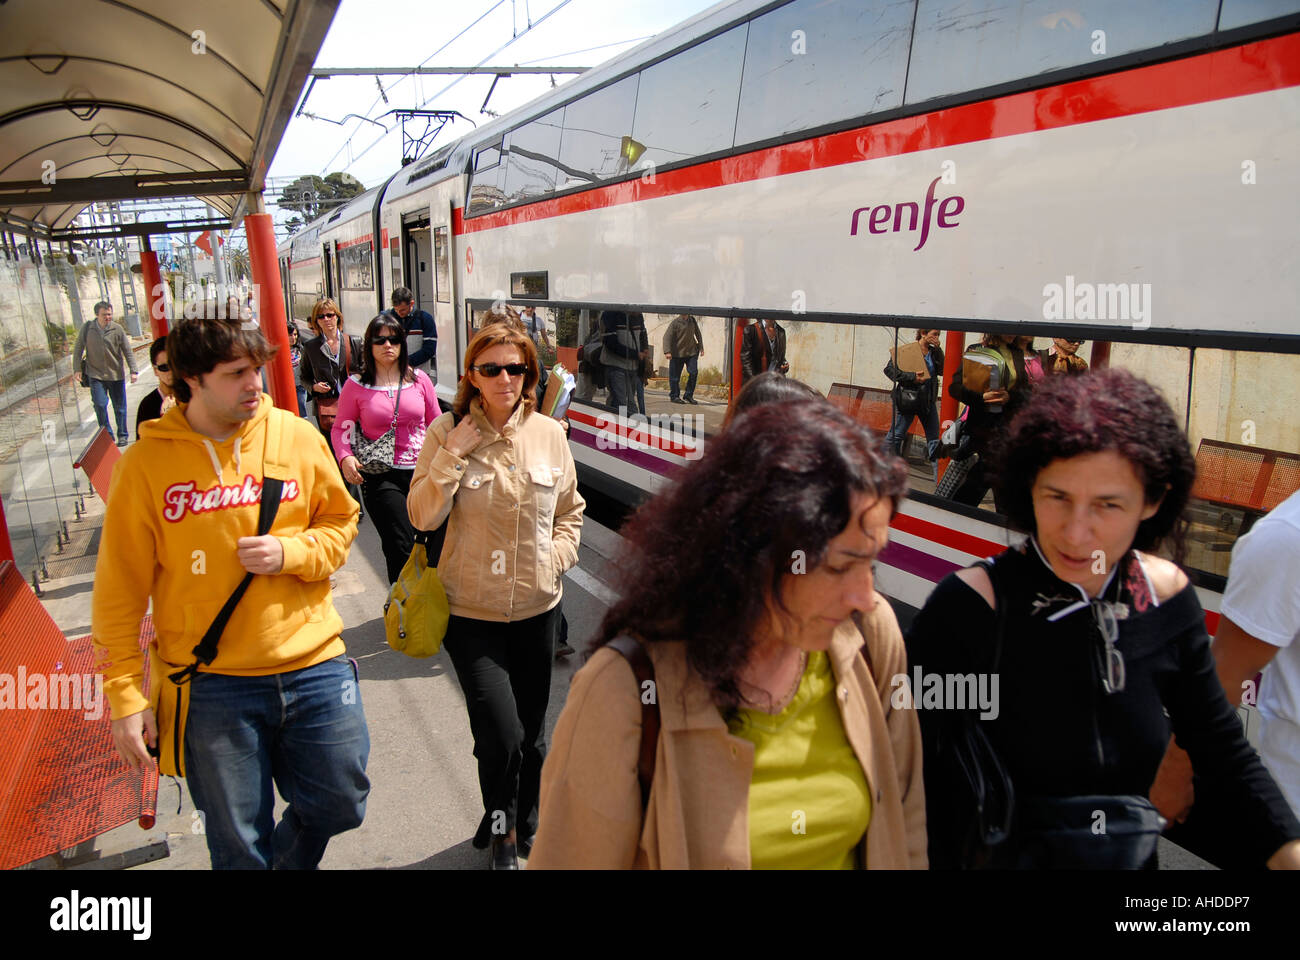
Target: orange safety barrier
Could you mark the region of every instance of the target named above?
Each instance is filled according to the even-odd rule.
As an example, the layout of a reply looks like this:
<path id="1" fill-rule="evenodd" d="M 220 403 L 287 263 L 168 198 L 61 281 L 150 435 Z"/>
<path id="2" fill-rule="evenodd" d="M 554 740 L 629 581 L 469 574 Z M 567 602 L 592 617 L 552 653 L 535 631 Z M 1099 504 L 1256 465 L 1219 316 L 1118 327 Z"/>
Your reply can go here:
<path id="1" fill-rule="evenodd" d="M 113 467 L 122 455 L 111 434 L 107 429 L 101 428 L 74 461 L 73 468 L 84 469 L 93 488 L 106 503 Z"/>
<path id="2" fill-rule="evenodd" d="M 11 869 L 74 846 L 135 819 L 146 830 L 155 823 L 158 773 L 152 764 L 142 772 L 127 767 L 117 755 L 112 740 L 108 703 L 96 671 L 90 636 L 67 640 L 10 562 L 0 563 L 0 869 Z M 144 650 L 153 635 L 151 619 L 142 619 L 141 645 Z"/>
<path id="3" fill-rule="evenodd" d="M 1218 505 L 1239 508 L 1258 514 L 1269 512 L 1300 487 L 1300 455 L 1259 447 L 1203 438 L 1196 452 L 1197 477 L 1191 496 Z"/>

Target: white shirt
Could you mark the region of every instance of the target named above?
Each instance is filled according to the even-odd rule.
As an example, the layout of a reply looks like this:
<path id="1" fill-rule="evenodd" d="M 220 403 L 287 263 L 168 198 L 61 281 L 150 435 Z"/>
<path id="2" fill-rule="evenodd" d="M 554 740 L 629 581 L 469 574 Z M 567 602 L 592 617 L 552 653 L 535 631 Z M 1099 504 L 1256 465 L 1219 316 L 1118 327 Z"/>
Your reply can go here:
<path id="1" fill-rule="evenodd" d="M 1253 637 L 1280 649 L 1264 670 L 1257 705 L 1262 718 L 1260 755 L 1300 817 L 1300 641 L 1300 543 L 1300 490 L 1270 512 L 1234 545 L 1228 581 L 1220 612 Z"/>

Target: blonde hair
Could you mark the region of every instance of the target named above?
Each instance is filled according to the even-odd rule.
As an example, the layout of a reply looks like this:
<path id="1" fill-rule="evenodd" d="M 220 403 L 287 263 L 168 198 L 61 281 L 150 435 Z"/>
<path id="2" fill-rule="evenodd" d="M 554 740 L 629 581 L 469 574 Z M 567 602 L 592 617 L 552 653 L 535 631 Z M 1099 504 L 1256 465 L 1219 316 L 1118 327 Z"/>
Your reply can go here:
<path id="1" fill-rule="evenodd" d="M 536 404 L 536 386 L 540 378 L 540 368 L 536 349 L 530 337 L 519 327 L 517 319 L 512 322 L 508 320 L 489 323 L 479 330 L 467 347 L 464 359 L 464 374 L 461 379 L 452 406 L 453 413 L 462 418 L 468 414 L 471 403 L 480 392 L 470 379 L 471 369 L 479 356 L 489 348 L 499 345 L 513 346 L 519 350 L 528 369 L 525 374 L 521 401 L 525 408 L 525 415 L 532 412 Z M 489 314 L 488 318 L 499 315 Z"/>
<path id="2" fill-rule="evenodd" d="M 319 323 L 319 317 L 327 308 L 332 309 L 336 316 L 338 330 L 343 331 L 344 321 L 342 312 L 335 300 L 327 297 L 319 299 L 312 308 L 308 321 L 311 328 L 318 336 L 322 335 Z"/>

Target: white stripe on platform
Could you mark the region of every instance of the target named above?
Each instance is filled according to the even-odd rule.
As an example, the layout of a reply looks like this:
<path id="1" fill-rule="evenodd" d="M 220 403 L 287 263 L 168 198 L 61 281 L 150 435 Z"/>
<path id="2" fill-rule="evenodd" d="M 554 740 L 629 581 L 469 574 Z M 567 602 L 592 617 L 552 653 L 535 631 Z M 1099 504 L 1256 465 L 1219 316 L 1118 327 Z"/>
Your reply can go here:
<path id="1" fill-rule="evenodd" d="M 611 605 L 618 599 L 618 595 L 601 581 L 591 574 L 578 567 L 573 567 L 565 573 L 575 584 L 599 600 L 607 606 Z"/>

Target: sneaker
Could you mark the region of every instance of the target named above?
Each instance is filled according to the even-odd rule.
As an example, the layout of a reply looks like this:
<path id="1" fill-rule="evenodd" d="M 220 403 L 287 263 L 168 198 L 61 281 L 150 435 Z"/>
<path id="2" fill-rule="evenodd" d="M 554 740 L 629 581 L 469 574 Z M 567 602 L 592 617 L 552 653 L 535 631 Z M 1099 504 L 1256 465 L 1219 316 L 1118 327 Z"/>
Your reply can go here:
<path id="1" fill-rule="evenodd" d="M 129 441 L 127 438 L 119 438 L 116 443 L 117 447 L 124 448 L 128 445 Z"/>
<path id="2" fill-rule="evenodd" d="M 698 405 L 698 403 L 695 399 L 691 397 L 687 397 L 684 402 L 691 405 Z"/>

